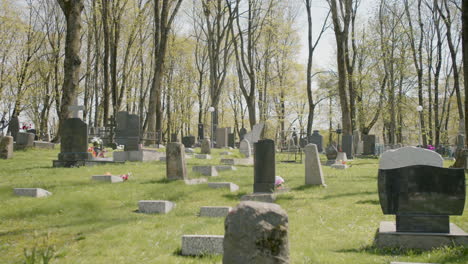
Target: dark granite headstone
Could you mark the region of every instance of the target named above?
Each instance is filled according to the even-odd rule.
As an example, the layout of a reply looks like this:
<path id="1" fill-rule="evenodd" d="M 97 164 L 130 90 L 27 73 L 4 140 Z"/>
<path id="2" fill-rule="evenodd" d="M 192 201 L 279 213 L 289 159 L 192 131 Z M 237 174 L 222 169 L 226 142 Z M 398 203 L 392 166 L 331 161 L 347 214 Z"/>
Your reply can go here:
<path id="1" fill-rule="evenodd" d="M 247 133 L 247 129 L 246 129 L 243 127 L 242 127 L 239 132 L 240 140 L 241 141 L 242 141 Z"/>
<path id="2" fill-rule="evenodd" d="M 354 148 L 353 145 L 353 135 L 342 135 L 342 151 L 346 153 L 348 159 L 353 159 Z"/>
<path id="3" fill-rule="evenodd" d="M 182 138 L 182 144 L 183 144 L 185 148 L 192 148 L 195 144 L 195 136 L 186 136 Z"/>
<path id="4" fill-rule="evenodd" d="M 261 140 L 254 144 L 254 193 L 259 193 L 263 192 L 270 193 L 274 192 L 275 186 L 275 144 L 273 140 L 269 139 Z"/>
<path id="5" fill-rule="evenodd" d="M 138 115 L 130 114 L 127 112 L 123 111 L 117 113 L 116 117 L 115 138 L 115 142 L 119 145 L 125 145 L 125 151 L 133 151 L 140 150 L 140 119 Z"/>
<path id="6" fill-rule="evenodd" d="M 85 161 L 92 159 L 91 153 L 87 152 L 88 146 L 88 131 L 87 124 L 79 118 L 70 118 L 65 120 L 61 129 L 61 151 L 58 155 L 58 161 L 54 161 L 54 167 L 68 167 L 81 166 L 85 165 Z"/>
<path id="7" fill-rule="evenodd" d="M 464 169 L 453 169 L 422 165 L 415 165 L 400 168 L 390 169 L 379 169 L 378 183 L 379 197 L 382 210 L 384 214 L 392 214 L 396 215 L 396 224 L 397 232 L 449 233 L 449 215 L 462 215 L 465 203 L 466 191 Z"/>
<path id="8" fill-rule="evenodd" d="M 309 138 L 309 142 L 307 143 L 311 143 L 317 145 L 317 146 L 319 153 L 323 152 L 323 137 L 324 136 L 320 135 L 319 130 L 314 130 L 312 135 Z"/>
<path id="9" fill-rule="evenodd" d="M 171 139 L 170 142 L 179 142 L 178 139 L 177 134 L 176 133 L 172 133 L 171 135 Z"/>
<path id="10" fill-rule="evenodd" d="M 198 141 L 202 141 L 204 138 L 204 124 L 200 123 L 199 125 L 198 123 Z"/>
<path id="11" fill-rule="evenodd" d="M 19 125 L 19 121 L 18 117 L 14 116 L 16 117 L 12 117 L 9 123 L 8 133 L 9 131 L 14 139 L 15 142 L 17 138 L 17 133 L 18 133 L 20 129 Z"/>
<path id="12" fill-rule="evenodd" d="M 228 146 L 232 148 L 235 148 L 235 134 L 233 133 L 229 133 L 228 136 Z"/>
<path id="13" fill-rule="evenodd" d="M 37 130 L 35 129 L 29 129 L 25 132 L 34 134 L 34 140 L 38 140 Z"/>
<path id="14" fill-rule="evenodd" d="M 375 135 L 364 135 L 362 136 L 363 144 L 363 154 L 366 155 L 375 155 L 375 151 L 376 137 Z"/>

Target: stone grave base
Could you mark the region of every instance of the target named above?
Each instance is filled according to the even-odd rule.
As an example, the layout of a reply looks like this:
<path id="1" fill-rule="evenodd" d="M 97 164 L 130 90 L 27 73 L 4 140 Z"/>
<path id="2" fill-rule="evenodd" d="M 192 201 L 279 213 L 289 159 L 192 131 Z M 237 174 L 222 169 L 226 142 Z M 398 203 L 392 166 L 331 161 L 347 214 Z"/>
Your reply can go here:
<path id="1" fill-rule="evenodd" d="M 335 164 L 331 165 L 331 168 L 342 170 L 350 168 L 349 167 L 349 166 L 345 164 Z"/>
<path id="2" fill-rule="evenodd" d="M 190 179 L 184 180 L 185 184 L 190 185 L 192 185 L 203 184 L 207 182 L 207 179 L 203 178 L 197 178 L 193 179 Z"/>
<path id="3" fill-rule="evenodd" d="M 215 166 L 217 171 L 235 171 L 238 169 L 234 166 L 226 165 L 218 165 L 216 166 Z"/>
<path id="4" fill-rule="evenodd" d="M 52 195 L 52 193 L 46 190 L 39 188 L 15 188 L 14 190 L 14 194 L 18 196 L 23 196 L 39 198 L 42 197 L 46 197 Z"/>
<path id="5" fill-rule="evenodd" d="M 207 154 L 196 154 L 195 157 L 197 159 L 205 159 L 210 160 L 212 159 L 211 155 Z"/>
<path id="6" fill-rule="evenodd" d="M 113 152 L 113 157 L 114 161 L 120 162 L 129 161 L 143 162 L 160 161 L 161 157 L 165 157 L 165 153 L 154 150 L 146 149 L 141 149 L 143 150 L 129 151 L 119 151 Z"/>
<path id="7" fill-rule="evenodd" d="M 181 254 L 185 256 L 194 256 L 207 255 L 205 254 L 212 255 L 219 255 L 223 254 L 223 246 L 224 236 L 220 235 L 182 235 L 182 250 Z"/>
<path id="8" fill-rule="evenodd" d="M 193 172 L 203 174 L 201 175 L 207 176 L 211 176 L 213 177 L 218 176 L 218 172 L 215 166 L 193 166 L 192 169 Z"/>
<path id="9" fill-rule="evenodd" d="M 117 176 L 107 175 L 95 175 L 90 178 L 94 181 L 108 182 L 113 183 L 123 182 L 124 181 L 121 177 Z"/>
<path id="10" fill-rule="evenodd" d="M 231 207 L 223 206 L 204 206 L 200 208 L 200 214 L 198 214 L 202 217 L 226 217 L 228 214 L 232 209 Z"/>
<path id="11" fill-rule="evenodd" d="M 241 201 L 254 201 L 261 202 L 274 203 L 276 200 L 276 194 L 274 193 L 251 193 L 253 194 L 248 194 L 241 197 Z"/>
<path id="12" fill-rule="evenodd" d="M 153 214 L 166 214 L 172 210 L 175 206 L 175 203 L 169 201 L 161 200 L 142 200 L 138 202 L 139 210 L 140 213 Z"/>
<path id="13" fill-rule="evenodd" d="M 324 165 L 329 166 L 330 166 L 336 163 L 336 160 L 327 160 L 326 164 Z"/>
<path id="14" fill-rule="evenodd" d="M 55 145 L 57 145 L 57 144 L 49 142 L 41 141 L 34 141 L 34 146 L 35 148 L 44 149 L 55 149 Z"/>
<path id="15" fill-rule="evenodd" d="M 255 164 L 253 158 L 239 158 L 237 159 L 221 159 L 221 163 L 223 164 L 236 166 L 234 165 L 243 165 L 247 166 Z"/>
<path id="16" fill-rule="evenodd" d="M 220 188 L 229 189 L 231 193 L 239 190 L 239 186 L 233 183 L 229 182 L 212 182 L 208 183 L 208 185 L 210 188 L 218 189 Z"/>
<path id="17" fill-rule="evenodd" d="M 92 166 L 100 165 L 115 164 L 124 164 L 124 162 L 118 162 L 105 159 L 99 160 L 101 159 L 92 159 L 90 160 L 86 160 L 68 161 L 54 160 L 53 163 L 53 167 L 62 168 L 64 167 L 69 168 L 75 167 Z"/>
<path id="18" fill-rule="evenodd" d="M 450 233 L 424 233 L 402 232 L 396 232 L 396 226 L 394 222 L 384 221 L 381 222 L 374 242 L 377 247 L 382 248 L 390 247 L 395 248 L 414 249 L 431 250 L 429 249 L 445 246 L 451 246 L 455 245 L 460 246 L 468 246 L 468 234 L 456 225 L 450 222 Z"/>

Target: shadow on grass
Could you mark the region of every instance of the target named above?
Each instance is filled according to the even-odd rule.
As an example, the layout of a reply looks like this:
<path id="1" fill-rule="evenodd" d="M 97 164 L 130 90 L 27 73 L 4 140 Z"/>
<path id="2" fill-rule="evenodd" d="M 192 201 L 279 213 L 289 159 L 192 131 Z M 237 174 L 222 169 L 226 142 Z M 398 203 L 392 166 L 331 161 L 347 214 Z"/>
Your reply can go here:
<path id="1" fill-rule="evenodd" d="M 347 193 L 332 195 L 328 195 L 322 198 L 322 200 L 326 200 L 330 199 L 346 197 L 352 196 L 369 195 L 373 194 L 377 194 L 377 192 L 373 192 L 367 191 L 368 192 L 363 192 Z"/>
<path id="2" fill-rule="evenodd" d="M 169 183 L 176 182 L 175 180 L 170 180 L 166 178 L 161 178 L 163 179 L 155 180 L 151 180 L 142 182 L 139 184 L 165 184 Z"/>
<path id="3" fill-rule="evenodd" d="M 381 203 L 377 200 L 372 200 L 368 199 L 370 200 L 361 200 L 356 202 L 356 204 L 367 204 L 378 205 Z"/>
<path id="4" fill-rule="evenodd" d="M 223 194 L 222 196 L 226 198 L 231 200 L 235 200 L 239 201 L 241 197 L 247 194 L 246 192 L 240 192 L 235 194 L 228 193 L 230 194 Z"/>
<path id="5" fill-rule="evenodd" d="M 296 187 L 292 188 L 293 191 L 301 191 L 313 189 L 320 189 L 324 188 L 323 186 L 319 185 L 303 185 Z"/>

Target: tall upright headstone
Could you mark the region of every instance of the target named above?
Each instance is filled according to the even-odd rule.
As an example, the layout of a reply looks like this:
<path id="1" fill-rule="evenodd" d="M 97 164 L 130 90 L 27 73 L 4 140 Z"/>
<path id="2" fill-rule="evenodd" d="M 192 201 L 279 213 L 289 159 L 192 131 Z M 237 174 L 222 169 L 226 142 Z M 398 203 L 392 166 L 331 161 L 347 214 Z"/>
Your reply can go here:
<path id="1" fill-rule="evenodd" d="M 288 218 L 287 213 L 278 204 L 265 203 L 248 201 L 242 202 L 229 213 L 225 220 L 225 234 L 223 244 L 223 264 L 236 264 L 240 263 L 247 264 L 270 263 L 281 264 L 289 264 Z"/>
<path id="2" fill-rule="evenodd" d="M 13 137 L 11 136 L 2 136 L 4 137 L 0 137 L 0 159 L 9 159 L 13 157 Z"/>
<path id="3" fill-rule="evenodd" d="M 304 148 L 305 156 L 305 185 L 325 185 L 323 174 L 321 166 L 320 159 L 317 147 L 317 145 L 313 144 L 309 144 Z"/>
<path id="4" fill-rule="evenodd" d="M 140 120 L 139 116 L 134 114 L 130 114 L 125 111 L 121 111 L 116 114 L 115 140 L 118 145 L 125 145 L 125 151 L 135 151 L 140 150 Z"/>
<path id="5" fill-rule="evenodd" d="M 275 144 L 273 140 L 269 139 L 260 140 L 254 144 L 254 193 L 270 193 L 274 192 L 275 188 Z"/>
<path id="6" fill-rule="evenodd" d="M 228 136 L 228 146 L 232 148 L 235 148 L 235 133 L 229 133 Z"/>
<path id="7" fill-rule="evenodd" d="M 362 136 L 363 144 L 363 154 L 366 155 L 375 155 L 376 136 L 374 135 L 364 135 Z"/>
<path id="8" fill-rule="evenodd" d="M 187 172 L 185 160 L 185 147 L 180 143 L 172 142 L 167 144 L 166 151 L 166 173 L 167 179 L 172 180 L 187 180 Z"/>
<path id="9" fill-rule="evenodd" d="M 309 138 L 309 143 L 311 143 L 316 145 L 319 153 L 322 153 L 323 151 L 323 137 L 324 136 L 320 135 L 319 130 L 314 130 L 312 135 Z"/>
<path id="10" fill-rule="evenodd" d="M 198 123 L 198 141 L 200 141 L 204 139 L 205 138 L 204 135 L 204 124 L 200 123 L 199 125 Z"/>
<path id="11" fill-rule="evenodd" d="M 247 133 L 247 130 L 243 127 L 242 127 L 239 132 L 240 140 L 241 141 L 242 141 Z"/>
<path id="12" fill-rule="evenodd" d="M 88 128 L 87 124 L 78 118 L 69 118 L 64 121 L 61 130 L 61 151 L 58 155 L 58 160 L 53 161 L 53 167 L 69 167 L 82 166 L 86 165 L 86 161 L 92 159 L 91 153 L 87 152 L 88 146 Z"/>
<path id="13" fill-rule="evenodd" d="M 14 116 L 15 117 L 12 117 L 8 125 L 8 129 L 15 142 L 17 138 L 17 136 L 18 132 L 19 134 L 20 126 L 18 117 Z"/>
<path id="14" fill-rule="evenodd" d="M 228 147 L 228 135 L 230 131 L 230 128 L 217 128 L 216 131 L 216 147 L 219 148 L 223 148 Z"/>
<path id="15" fill-rule="evenodd" d="M 251 157 L 252 153 L 251 153 L 252 151 L 250 143 L 247 139 L 243 139 L 240 143 L 239 149 L 240 153 L 241 153 L 247 158 Z"/>
<path id="16" fill-rule="evenodd" d="M 353 139 L 353 135 L 349 135 L 343 134 L 342 137 L 342 151 L 346 153 L 347 158 L 352 159 L 353 159 L 354 152 Z"/>
<path id="17" fill-rule="evenodd" d="M 353 130 L 353 140 L 354 154 L 362 154 L 358 152 L 359 148 L 359 145 L 361 141 L 360 131 L 359 130 L 355 130 L 354 132 Z"/>
<path id="18" fill-rule="evenodd" d="M 211 154 L 211 140 L 209 138 L 205 138 L 202 143 L 201 146 L 201 154 Z"/>

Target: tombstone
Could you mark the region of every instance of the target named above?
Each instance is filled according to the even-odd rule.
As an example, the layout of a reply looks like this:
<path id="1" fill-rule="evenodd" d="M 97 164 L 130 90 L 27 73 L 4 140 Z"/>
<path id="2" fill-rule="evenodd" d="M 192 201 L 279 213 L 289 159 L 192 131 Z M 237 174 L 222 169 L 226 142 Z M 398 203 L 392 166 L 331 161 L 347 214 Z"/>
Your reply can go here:
<path id="1" fill-rule="evenodd" d="M 116 121 L 115 134 L 115 142 L 119 145 L 125 145 L 124 151 L 137 151 L 141 149 L 140 144 L 140 120 L 139 116 L 134 114 L 130 114 L 124 111 L 116 113 L 115 123 Z"/>
<path id="2" fill-rule="evenodd" d="M 344 162 L 348 161 L 346 152 L 338 152 L 336 157 L 336 161 Z"/>
<path id="3" fill-rule="evenodd" d="M 204 206 L 200 208 L 200 211 L 199 216 L 202 217 L 226 217 L 232 209 L 231 207 L 225 206 Z"/>
<path id="4" fill-rule="evenodd" d="M 169 138 L 171 138 L 170 142 L 179 142 L 178 138 L 176 133 L 171 133 L 171 137 Z"/>
<path id="5" fill-rule="evenodd" d="M 287 213 L 280 206 L 276 204 L 247 201 L 248 202 L 242 202 L 229 213 L 225 220 L 225 233 L 223 247 L 224 254 L 223 259 L 223 264 L 234 264 L 241 263 L 245 264 L 268 263 L 285 264 L 289 263 L 288 219 Z"/>
<path id="6" fill-rule="evenodd" d="M 183 235 L 182 242 L 181 255 L 186 256 L 194 256 L 215 255 L 219 255 L 223 254 L 223 244 L 224 236 L 220 235 Z"/>
<path id="7" fill-rule="evenodd" d="M 328 166 L 332 164 L 334 164 L 338 154 L 338 151 L 335 145 L 331 144 L 326 149 L 326 153 L 327 161 L 326 165 Z"/>
<path id="8" fill-rule="evenodd" d="M 201 154 L 211 154 L 211 140 L 209 138 L 205 138 L 202 143 L 201 146 Z"/>
<path id="9" fill-rule="evenodd" d="M 405 147 L 382 153 L 379 164 L 378 185 L 379 199 L 382 211 L 387 215 L 396 215 L 396 224 L 392 222 L 381 222 L 375 243 L 379 247 L 391 247 L 424 249 L 452 245 L 468 246 L 468 235 L 455 225 L 450 223 L 449 215 L 462 215 L 466 197 L 466 187 L 464 169 L 457 169 L 443 168 L 443 159 L 438 153 L 425 149 L 413 147 Z"/>
<path id="10" fill-rule="evenodd" d="M 316 145 L 319 153 L 322 153 L 323 151 L 323 137 L 324 136 L 320 135 L 319 130 L 314 130 L 312 135 L 309 138 L 309 143 L 311 143 Z"/>
<path id="11" fill-rule="evenodd" d="M 187 173 L 185 159 L 185 155 L 184 146 L 180 143 L 172 142 L 168 144 L 166 150 L 166 173 L 167 179 L 172 180 L 184 180 L 188 179 L 187 177 Z"/>
<path id="12" fill-rule="evenodd" d="M 138 206 L 139 208 L 138 212 L 148 214 L 166 214 L 170 212 L 175 206 L 175 203 L 165 200 L 142 200 L 138 202 Z"/>
<path id="13" fill-rule="evenodd" d="M 46 197 L 52 195 L 52 193 L 48 191 L 41 188 L 14 188 L 13 192 L 14 192 L 15 195 L 20 196 L 32 197 L 37 198 Z"/>
<path id="14" fill-rule="evenodd" d="M 240 153 L 241 153 L 247 158 L 249 158 L 252 154 L 251 146 L 249 141 L 245 139 L 243 139 L 240 143 L 239 149 Z"/>
<path id="15" fill-rule="evenodd" d="M 228 136 L 228 147 L 235 148 L 235 134 L 233 133 L 229 133 Z"/>
<path id="16" fill-rule="evenodd" d="M 354 130 L 356 131 L 353 131 L 353 142 L 354 152 L 353 154 L 357 155 L 361 154 L 358 152 L 359 147 L 358 147 L 361 140 L 360 132 L 358 130 Z"/>
<path id="17" fill-rule="evenodd" d="M 200 141 L 204 139 L 205 138 L 204 133 L 204 124 L 200 123 L 199 125 L 198 123 L 198 141 Z"/>
<path id="18" fill-rule="evenodd" d="M 353 135 L 342 135 L 342 149 L 346 154 L 347 158 L 352 159 L 353 159 L 354 150 L 353 141 Z"/>
<path id="19" fill-rule="evenodd" d="M 261 138 L 263 134 L 265 125 L 263 124 L 265 123 L 259 123 L 255 125 L 254 126 L 252 130 L 252 131 L 246 134 L 245 133 L 244 139 L 246 139 L 252 144 L 253 144 L 259 141 Z"/>
<path id="20" fill-rule="evenodd" d="M 75 98 L 73 104 L 73 105 L 68 106 L 69 116 L 69 118 L 76 118 L 83 119 L 83 115 L 82 111 L 86 110 L 85 109 L 84 106 L 82 106 L 78 105 L 78 98 Z"/>
<path id="21" fill-rule="evenodd" d="M 255 153 L 254 158 L 254 184 L 253 193 L 273 193 L 275 189 L 275 144 L 273 140 L 269 139 L 261 140 L 254 144 Z"/>
<path id="22" fill-rule="evenodd" d="M 460 150 L 464 149 L 465 145 L 465 135 L 461 134 L 458 134 L 456 138 L 456 141 L 457 151 Z"/>
<path id="23" fill-rule="evenodd" d="M 14 139 L 15 142 L 17 138 L 17 135 L 20 129 L 19 124 L 20 123 L 18 117 L 14 116 L 15 117 L 12 117 L 8 125 L 9 126 L 8 130 L 11 134 L 11 135 Z"/>
<path id="24" fill-rule="evenodd" d="M 316 144 L 309 144 L 304 148 L 305 156 L 305 185 L 325 185 L 324 179 L 319 156 L 318 149 Z"/>
<path id="25" fill-rule="evenodd" d="M 375 155 L 375 151 L 376 137 L 375 135 L 364 135 L 362 136 L 363 144 L 363 155 Z"/>
<path id="26" fill-rule="evenodd" d="M 86 161 L 92 159 L 91 153 L 87 152 L 88 146 L 88 133 L 87 124 L 78 118 L 70 118 L 65 120 L 62 126 L 61 131 L 61 151 L 58 155 L 58 160 L 53 161 L 53 167 L 69 167 L 82 166 L 86 165 Z"/>
<path id="27" fill-rule="evenodd" d="M 243 127 L 242 127 L 239 132 L 240 141 L 242 141 L 245 137 L 246 133 L 247 135 L 247 130 Z"/>
<path id="28" fill-rule="evenodd" d="M 186 149 L 191 148 L 195 145 L 195 136 L 186 136 L 182 138 L 182 143 Z"/>
<path id="29" fill-rule="evenodd" d="M 0 137 L 0 159 L 11 159 L 13 156 L 13 140 L 14 140 L 12 136 L 3 136 L 5 137 Z"/>
<path id="30" fill-rule="evenodd" d="M 17 134 L 17 138 L 15 148 L 20 149 L 30 148 L 34 147 L 34 141 L 35 135 L 31 133 L 23 132 L 18 132 Z"/>
<path id="31" fill-rule="evenodd" d="M 230 132 L 230 128 L 216 128 L 216 147 L 219 148 L 223 148 L 228 147 L 228 135 Z"/>

